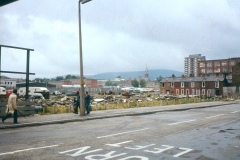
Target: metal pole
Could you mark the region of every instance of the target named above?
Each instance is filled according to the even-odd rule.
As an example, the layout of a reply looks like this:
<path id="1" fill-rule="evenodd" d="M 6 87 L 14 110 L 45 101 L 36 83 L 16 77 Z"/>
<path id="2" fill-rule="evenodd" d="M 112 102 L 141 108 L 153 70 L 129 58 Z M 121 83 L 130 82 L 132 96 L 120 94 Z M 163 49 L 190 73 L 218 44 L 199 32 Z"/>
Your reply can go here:
<path id="1" fill-rule="evenodd" d="M 0 47 L 0 72 L 1 70 L 1 45 Z M 0 73 L 0 88 L 1 86 L 1 71 Z"/>
<path id="2" fill-rule="evenodd" d="M 82 52 L 82 42 L 81 27 L 81 9 L 80 9 L 81 7 L 80 2 L 81 4 L 81 0 L 79 0 L 78 5 L 79 15 L 78 13 L 79 19 L 79 46 L 80 54 L 79 52 L 80 56 L 80 87 L 81 85 L 80 92 L 80 116 L 85 116 L 84 97 L 85 99 L 84 94 L 84 87 L 83 72 L 83 67 Z"/>
<path id="3" fill-rule="evenodd" d="M 26 98 L 25 96 L 26 100 L 28 99 L 29 91 L 29 64 L 30 54 L 30 50 L 27 50 L 27 60 L 26 73 Z"/>

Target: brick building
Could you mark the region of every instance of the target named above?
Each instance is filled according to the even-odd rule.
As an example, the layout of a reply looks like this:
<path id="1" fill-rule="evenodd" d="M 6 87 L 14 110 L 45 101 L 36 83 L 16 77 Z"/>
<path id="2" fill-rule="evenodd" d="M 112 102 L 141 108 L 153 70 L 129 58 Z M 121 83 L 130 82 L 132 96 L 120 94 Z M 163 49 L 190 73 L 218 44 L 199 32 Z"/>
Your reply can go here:
<path id="1" fill-rule="evenodd" d="M 232 76 L 232 67 L 236 65 L 239 61 L 240 63 L 240 58 L 231 58 L 227 59 L 211 60 L 198 61 L 198 76 L 224 76 L 225 74 L 229 76 Z"/>
<path id="2" fill-rule="evenodd" d="M 226 77 L 215 77 L 211 76 L 213 77 L 179 77 L 165 78 L 160 81 L 160 94 L 165 95 L 169 95 L 180 96 L 178 95 L 185 96 L 204 96 L 211 97 L 215 95 L 222 95 L 223 93 L 223 87 L 228 85 L 228 81 L 227 81 Z"/>
<path id="3" fill-rule="evenodd" d="M 80 85 L 80 79 L 67 79 L 69 80 L 55 81 L 51 81 L 47 83 L 56 85 L 57 88 L 61 88 L 63 84 L 64 85 Z M 85 85 L 89 87 L 90 88 L 95 88 L 99 87 L 97 85 L 97 80 L 94 79 L 84 78 Z"/>

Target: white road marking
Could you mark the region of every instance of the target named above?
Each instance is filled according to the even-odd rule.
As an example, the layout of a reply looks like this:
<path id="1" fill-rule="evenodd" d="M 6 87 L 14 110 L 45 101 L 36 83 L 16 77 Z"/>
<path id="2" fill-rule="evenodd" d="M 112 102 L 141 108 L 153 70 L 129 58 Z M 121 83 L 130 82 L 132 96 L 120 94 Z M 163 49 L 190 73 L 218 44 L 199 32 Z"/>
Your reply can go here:
<path id="1" fill-rule="evenodd" d="M 222 114 L 218 115 L 207 117 L 205 118 L 211 118 L 218 117 L 223 115 L 225 114 Z"/>
<path id="2" fill-rule="evenodd" d="M 192 120 L 179 122 L 168 124 L 169 125 L 173 125 L 182 123 L 186 123 L 194 121 L 196 121 L 196 119 Z"/>
<path id="3" fill-rule="evenodd" d="M 77 148 L 61 152 L 59 152 L 59 154 L 63 154 L 67 153 L 67 155 L 69 155 L 73 157 L 76 157 L 82 155 L 91 153 L 96 152 L 103 150 L 104 149 L 100 149 L 92 150 L 87 152 L 83 152 L 91 148 L 90 146 L 84 146 L 86 147 Z M 78 151 L 72 154 L 68 154 L 69 152 L 73 152 L 74 151 Z"/>
<path id="4" fill-rule="evenodd" d="M 167 147 L 163 149 L 157 148 L 153 148 L 156 150 L 158 151 L 143 150 L 146 152 L 155 153 L 153 154 L 158 154 L 170 149 L 174 148 L 174 146 L 162 145 L 163 147 Z"/>
<path id="5" fill-rule="evenodd" d="M 121 143 L 122 144 L 133 142 L 131 139 L 130 141 L 126 141 L 118 143 L 112 144 L 105 144 L 107 145 L 116 147 L 120 147 Z"/>
<path id="6" fill-rule="evenodd" d="M 119 157 L 120 156 L 125 155 L 128 153 L 123 153 L 115 155 L 112 155 L 117 151 L 112 151 L 106 154 L 103 154 L 89 155 L 85 157 L 85 159 L 90 160 L 102 160 L 113 159 L 114 158 L 115 160 L 115 157 Z"/>
<path id="7" fill-rule="evenodd" d="M 240 112 L 240 110 L 238 111 L 231 112 L 231 113 L 235 113 Z"/>
<path id="8" fill-rule="evenodd" d="M 144 130 L 148 130 L 150 128 L 143 128 L 145 129 L 141 129 L 132 131 L 125 132 L 114 134 L 104 136 L 96 137 L 99 138 L 103 138 L 110 137 L 118 135 L 126 134 L 129 133 L 136 132 Z"/>
<path id="9" fill-rule="evenodd" d="M 193 150 L 194 149 L 184 148 L 180 148 L 178 149 L 184 150 L 186 150 L 182 152 L 173 156 L 174 157 L 178 157 L 189 152 Z"/>
<path id="10" fill-rule="evenodd" d="M 134 146 L 137 148 L 128 147 L 124 147 L 127 149 L 138 150 L 149 147 L 154 145 L 156 144 L 149 144 L 151 145 L 141 146 Z"/>
<path id="11" fill-rule="evenodd" d="M 52 146 L 39 147 L 35 148 L 31 148 L 20 150 L 14 151 L 12 152 L 0 153 L 0 157 L 2 155 L 12 154 L 16 153 L 21 152 L 32 150 L 41 149 L 53 147 L 60 146 L 58 145 L 50 145 Z"/>

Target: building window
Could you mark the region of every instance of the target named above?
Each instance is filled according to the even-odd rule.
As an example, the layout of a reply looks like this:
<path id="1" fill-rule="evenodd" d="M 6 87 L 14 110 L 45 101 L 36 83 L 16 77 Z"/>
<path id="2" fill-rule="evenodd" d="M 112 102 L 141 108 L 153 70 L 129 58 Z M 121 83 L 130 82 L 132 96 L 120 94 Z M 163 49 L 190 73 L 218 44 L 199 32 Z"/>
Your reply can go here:
<path id="1" fill-rule="evenodd" d="M 229 65 L 233 66 L 237 63 L 233 61 L 229 63 L 231 64 Z"/>
<path id="2" fill-rule="evenodd" d="M 179 95 L 179 89 L 176 89 L 176 95 Z"/>
<path id="3" fill-rule="evenodd" d="M 191 87 L 195 87 L 195 82 L 191 82 Z"/>
<path id="4" fill-rule="evenodd" d="M 205 89 L 202 89 L 202 95 L 205 95 Z"/>
<path id="5" fill-rule="evenodd" d="M 181 88 L 184 88 L 184 82 L 181 82 Z"/>
<path id="6" fill-rule="evenodd" d="M 189 95 L 189 89 L 186 89 L 186 95 Z"/>
<path id="7" fill-rule="evenodd" d="M 209 88 L 207 91 L 207 96 L 210 97 L 211 95 L 211 90 Z"/>
<path id="8" fill-rule="evenodd" d="M 222 72 L 225 73 L 229 72 L 228 71 L 228 68 L 222 68 Z"/>
<path id="9" fill-rule="evenodd" d="M 171 86 L 172 87 L 174 87 L 174 83 L 172 81 Z"/>
<path id="10" fill-rule="evenodd" d="M 200 66 L 201 67 L 205 67 L 205 63 L 202 63 L 201 61 Z"/>
<path id="11" fill-rule="evenodd" d="M 196 95 L 199 96 L 200 94 L 200 90 L 198 90 L 200 89 L 196 90 Z"/>
<path id="12" fill-rule="evenodd" d="M 205 82 L 202 82 L 202 87 L 205 87 Z"/>
<path id="13" fill-rule="evenodd" d="M 201 69 L 200 72 L 201 73 L 205 73 L 205 69 Z"/>
<path id="14" fill-rule="evenodd" d="M 212 62 L 208 62 L 207 65 L 207 67 L 212 67 L 212 65 L 213 67 Z"/>
<path id="15" fill-rule="evenodd" d="M 162 87 L 164 88 L 164 83 L 162 83 Z"/>
<path id="16" fill-rule="evenodd" d="M 181 89 L 181 95 L 184 95 L 184 89 Z"/>
<path id="17" fill-rule="evenodd" d="M 207 69 L 207 73 L 213 73 L 213 70 L 211 69 Z"/>
<path id="18" fill-rule="evenodd" d="M 192 93 L 190 94 L 195 95 L 195 91 L 196 90 L 192 89 Z"/>
<path id="19" fill-rule="evenodd" d="M 12 82 L 9 83 L 12 84 Z"/>
<path id="20" fill-rule="evenodd" d="M 220 68 L 215 68 L 214 71 L 214 73 L 220 73 Z"/>
<path id="21" fill-rule="evenodd" d="M 215 88 L 219 88 L 219 82 L 215 82 Z"/>
<path id="22" fill-rule="evenodd" d="M 220 62 L 214 62 L 214 66 L 220 66 Z"/>
<path id="23" fill-rule="evenodd" d="M 228 62 L 222 62 L 221 65 L 224 66 L 228 66 Z"/>

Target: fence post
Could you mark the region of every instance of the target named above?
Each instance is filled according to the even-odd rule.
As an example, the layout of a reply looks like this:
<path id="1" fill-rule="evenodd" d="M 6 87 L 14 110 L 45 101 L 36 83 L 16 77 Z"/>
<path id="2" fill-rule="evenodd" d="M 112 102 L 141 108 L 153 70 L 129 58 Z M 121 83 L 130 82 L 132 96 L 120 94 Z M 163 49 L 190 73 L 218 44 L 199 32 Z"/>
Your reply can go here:
<path id="1" fill-rule="evenodd" d="M 109 103 L 107 103 L 106 110 L 109 110 Z"/>
<path id="2" fill-rule="evenodd" d="M 53 114 L 57 113 L 56 112 L 55 109 L 55 105 L 53 105 Z"/>
<path id="3" fill-rule="evenodd" d="M 145 105 L 147 108 L 147 100 L 145 100 Z"/>
<path id="4" fill-rule="evenodd" d="M 117 102 L 117 109 L 119 109 L 119 102 Z"/>
<path id="5" fill-rule="evenodd" d="M 129 99 L 128 100 L 128 108 L 130 108 Z"/>
<path id="6" fill-rule="evenodd" d="M 162 107 L 162 101 L 161 99 L 160 104 Z"/>
<path id="7" fill-rule="evenodd" d="M 97 112 L 98 108 L 98 103 L 97 102 L 95 107 Z"/>
<path id="8" fill-rule="evenodd" d="M 69 110 L 68 113 L 70 113 L 71 107 L 71 105 L 69 105 L 68 110 Z"/>
<path id="9" fill-rule="evenodd" d="M 137 99 L 137 107 L 139 107 L 139 103 Z"/>
<path id="10" fill-rule="evenodd" d="M 152 101 L 152 107 L 154 105 L 154 101 Z"/>

